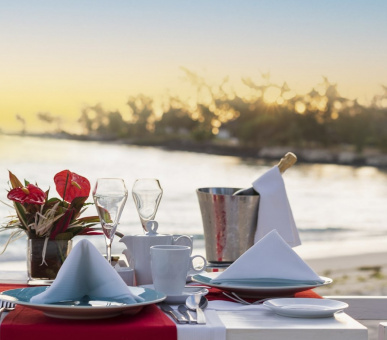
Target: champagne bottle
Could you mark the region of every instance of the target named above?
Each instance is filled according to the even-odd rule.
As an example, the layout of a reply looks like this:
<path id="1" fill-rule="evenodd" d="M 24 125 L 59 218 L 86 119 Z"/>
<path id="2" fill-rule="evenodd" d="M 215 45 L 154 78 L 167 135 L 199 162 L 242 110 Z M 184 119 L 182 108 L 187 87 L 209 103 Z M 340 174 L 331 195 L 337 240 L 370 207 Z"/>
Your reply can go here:
<path id="1" fill-rule="evenodd" d="M 279 162 L 277 165 L 282 175 L 288 168 L 289 168 L 294 164 L 296 163 L 297 159 L 296 155 L 292 152 L 288 152 Z M 258 195 L 258 192 L 255 191 L 253 187 L 249 187 L 251 188 L 241 189 L 235 192 L 233 195 L 243 196 L 252 195 Z"/>

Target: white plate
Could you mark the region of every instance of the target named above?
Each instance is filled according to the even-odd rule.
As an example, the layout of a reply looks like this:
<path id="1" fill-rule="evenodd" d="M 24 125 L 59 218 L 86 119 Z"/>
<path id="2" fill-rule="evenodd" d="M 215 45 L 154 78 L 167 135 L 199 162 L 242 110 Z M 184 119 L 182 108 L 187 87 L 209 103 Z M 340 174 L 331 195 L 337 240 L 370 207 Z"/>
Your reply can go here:
<path id="1" fill-rule="evenodd" d="M 141 302 L 135 302 L 130 304 L 113 301 L 92 300 L 84 301 L 65 301 L 56 303 L 44 304 L 36 304 L 29 301 L 32 297 L 44 291 L 50 287 L 29 287 L 27 288 L 16 289 L 5 291 L 0 294 L 0 300 L 7 301 L 41 311 L 46 315 L 50 317 L 66 319 L 99 319 L 113 317 L 123 313 L 131 315 L 138 313 L 144 306 L 160 302 L 166 298 L 165 294 L 153 290 L 148 288 L 134 287 L 130 287 L 131 292 L 136 295 L 141 297 L 145 300 Z"/>
<path id="2" fill-rule="evenodd" d="M 317 318 L 332 317 L 335 313 L 343 310 L 348 307 L 348 304 L 340 301 L 328 299 L 300 298 L 281 298 L 277 299 L 266 300 L 263 304 L 272 310 L 277 314 L 283 316 L 301 318 Z"/>
<path id="3" fill-rule="evenodd" d="M 324 277 L 320 277 L 323 281 L 322 283 L 314 282 L 313 283 L 309 282 L 278 280 L 271 282 L 269 281 L 265 282 L 256 280 L 258 282 L 250 281 L 234 281 L 218 283 L 216 284 L 211 282 L 211 280 L 217 277 L 220 273 L 206 273 L 202 274 L 193 275 L 192 280 L 201 284 L 220 289 L 229 292 L 234 292 L 243 297 L 254 297 L 252 298 L 271 296 L 280 296 L 293 295 L 294 293 L 303 291 L 332 283 L 332 279 Z"/>
<path id="4" fill-rule="evenodd" d="M 165 300 L 165 302 L 172 304 L 178 304 L 185 303 L 186 299 L 191 295 L 198 294 L 203 295 L 207 295 L 209 291 L 205 288 L 191 286 L 193 287 L 185 287 L 182 294 L 178 295 L 168 295 Z M 144 287 L 152 289 L 155 287 L 152 285 L 143 285 L 140 287 Z"/>

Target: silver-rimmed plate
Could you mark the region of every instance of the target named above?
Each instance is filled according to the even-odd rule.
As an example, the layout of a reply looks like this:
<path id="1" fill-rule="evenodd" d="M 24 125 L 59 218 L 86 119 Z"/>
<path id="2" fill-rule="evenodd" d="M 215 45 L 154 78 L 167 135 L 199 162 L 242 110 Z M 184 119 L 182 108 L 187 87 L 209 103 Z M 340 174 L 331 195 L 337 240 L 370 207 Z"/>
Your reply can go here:
<path id="1" fill-rule="evenodd" d="M 132 293 L 145 299 L 140 302 L 126 303 L 118 301 L 98 300 L 66 301 L 61 301 L 56 303 L 38 304 L 29 301 L 32 297 L 41 293 L 50 287 L 29 287 L 18 289 L 8 290 L 0 293 L 0 300 L 7 301 L 41 311 L 49 317 L 67 319 L 99 319 L 117 316 L 123 313 L 126 315 L 133 315 L 138 313 L 144 306 L 160 302 L 166 298 L 165 294 L 148 288 L 136 287 L 129 287 Z"/>
<path id="2" fill-rule="evenodd" d="M 348 304 L 340 301 L 328 299 L 302 298 L 279 298 L 277 299 L 273 299 L 263 302 L 264 305 L 272 310 L 277 314 L 282 316 L 300 318 L 319 318 L 332 317 L 336 313 L 342 311 L 348 307 Z"/>
<path id="3" fill-rule="evenodd" d="M 212 280 L 216 278 L 220 273 L 205 273 L 192 276 L 193 281 L 228 292 L 233 292 L 243 297 L 249 297 L 256 298 L 270 296 L 283 296 L 292 295 L 295 293 L 322 286 L 332 283 L 332 279 L 320 276 L 321 282 L 308 282 L 288 280 L 272 280 L 274 281 L 266 280 L 249 280 L 245 281 L 239 280 L 227 281 L 220 283 L 213 283 Z"/>

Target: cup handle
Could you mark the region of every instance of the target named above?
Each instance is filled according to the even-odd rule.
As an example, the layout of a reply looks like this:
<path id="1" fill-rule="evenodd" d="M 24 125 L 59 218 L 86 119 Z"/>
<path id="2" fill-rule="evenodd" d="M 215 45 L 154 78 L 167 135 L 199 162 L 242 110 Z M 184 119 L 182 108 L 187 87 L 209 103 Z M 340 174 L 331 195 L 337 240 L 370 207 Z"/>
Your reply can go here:
<path id="1" fill-rule="evenodd" d="M 207 261 L 206 260 L 203 256 L 199 255 L 195 255 L 190 257 L 191 260 L 190 265 L 190 272 L 192 271 L 197 273 L 201 272 L 205 269 L 207 265 Z M 200 268 L 194 268 L 193 261 L 196 258 L 201 258 L 203 261 L 203 266 Z"/>
<path id="2" fill-rule="evenodd" d="M 186 235 L 181 235 L 183 236 L 180 236 L 173 240 L 173 244 L 178 245 L 186 245 L 185 242 L 183 244 L 179 244 L 179 240 L 187 240 L 189 244 L 188 246 L 191 248 L 191 254 L 192 252 L 193 246 L 193 242 L 191 238 L 190 237 Z"/>

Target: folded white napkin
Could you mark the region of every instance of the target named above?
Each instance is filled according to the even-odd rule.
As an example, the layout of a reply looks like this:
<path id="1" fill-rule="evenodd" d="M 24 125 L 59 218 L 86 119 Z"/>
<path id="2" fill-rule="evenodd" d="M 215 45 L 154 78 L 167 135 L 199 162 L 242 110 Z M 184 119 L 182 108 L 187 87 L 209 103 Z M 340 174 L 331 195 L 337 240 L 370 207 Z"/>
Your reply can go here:
<path id="1" fill-rule="evenodd" d="M 222 273 L 212 280 L 212 283 L 221 283 L 227 281 L 242 281 L 256 283 L 267 281 L 274 282 L 276 280 L 288 280 L 301 281 L 307 283 L 317 282 L 320 283 L 324 282 L 294 251 L 282 238 L 275 229 L 265 236 L 243 254 Z"/>
<path id="2" fill-rule="evenodd" d="M 33 297 L 30 301 L 37 304 L 52 303 L 68 300 L 79 300 L 86 296 L 94 300 L 113 300 L 126 303 L 131 303 L 143 301 L 141 297 L 134 295 L 116 271 L 92 244 L 88 240 L 83 239 L 74 247 L 59 271 L 57 277 L 49 288 L 44 292 Z"/>
<path id="3" fill-rule="evenodd" d="M 300 245 L 301 243 L 287 196 L 284 182 L 278 166 L 275 166 L 255 181 L 253 184 L 254 189 L 260 194 L 257 228 L 254 241 L 256 242 L 275 228 L 285 241 L 292 247 Z"/>

